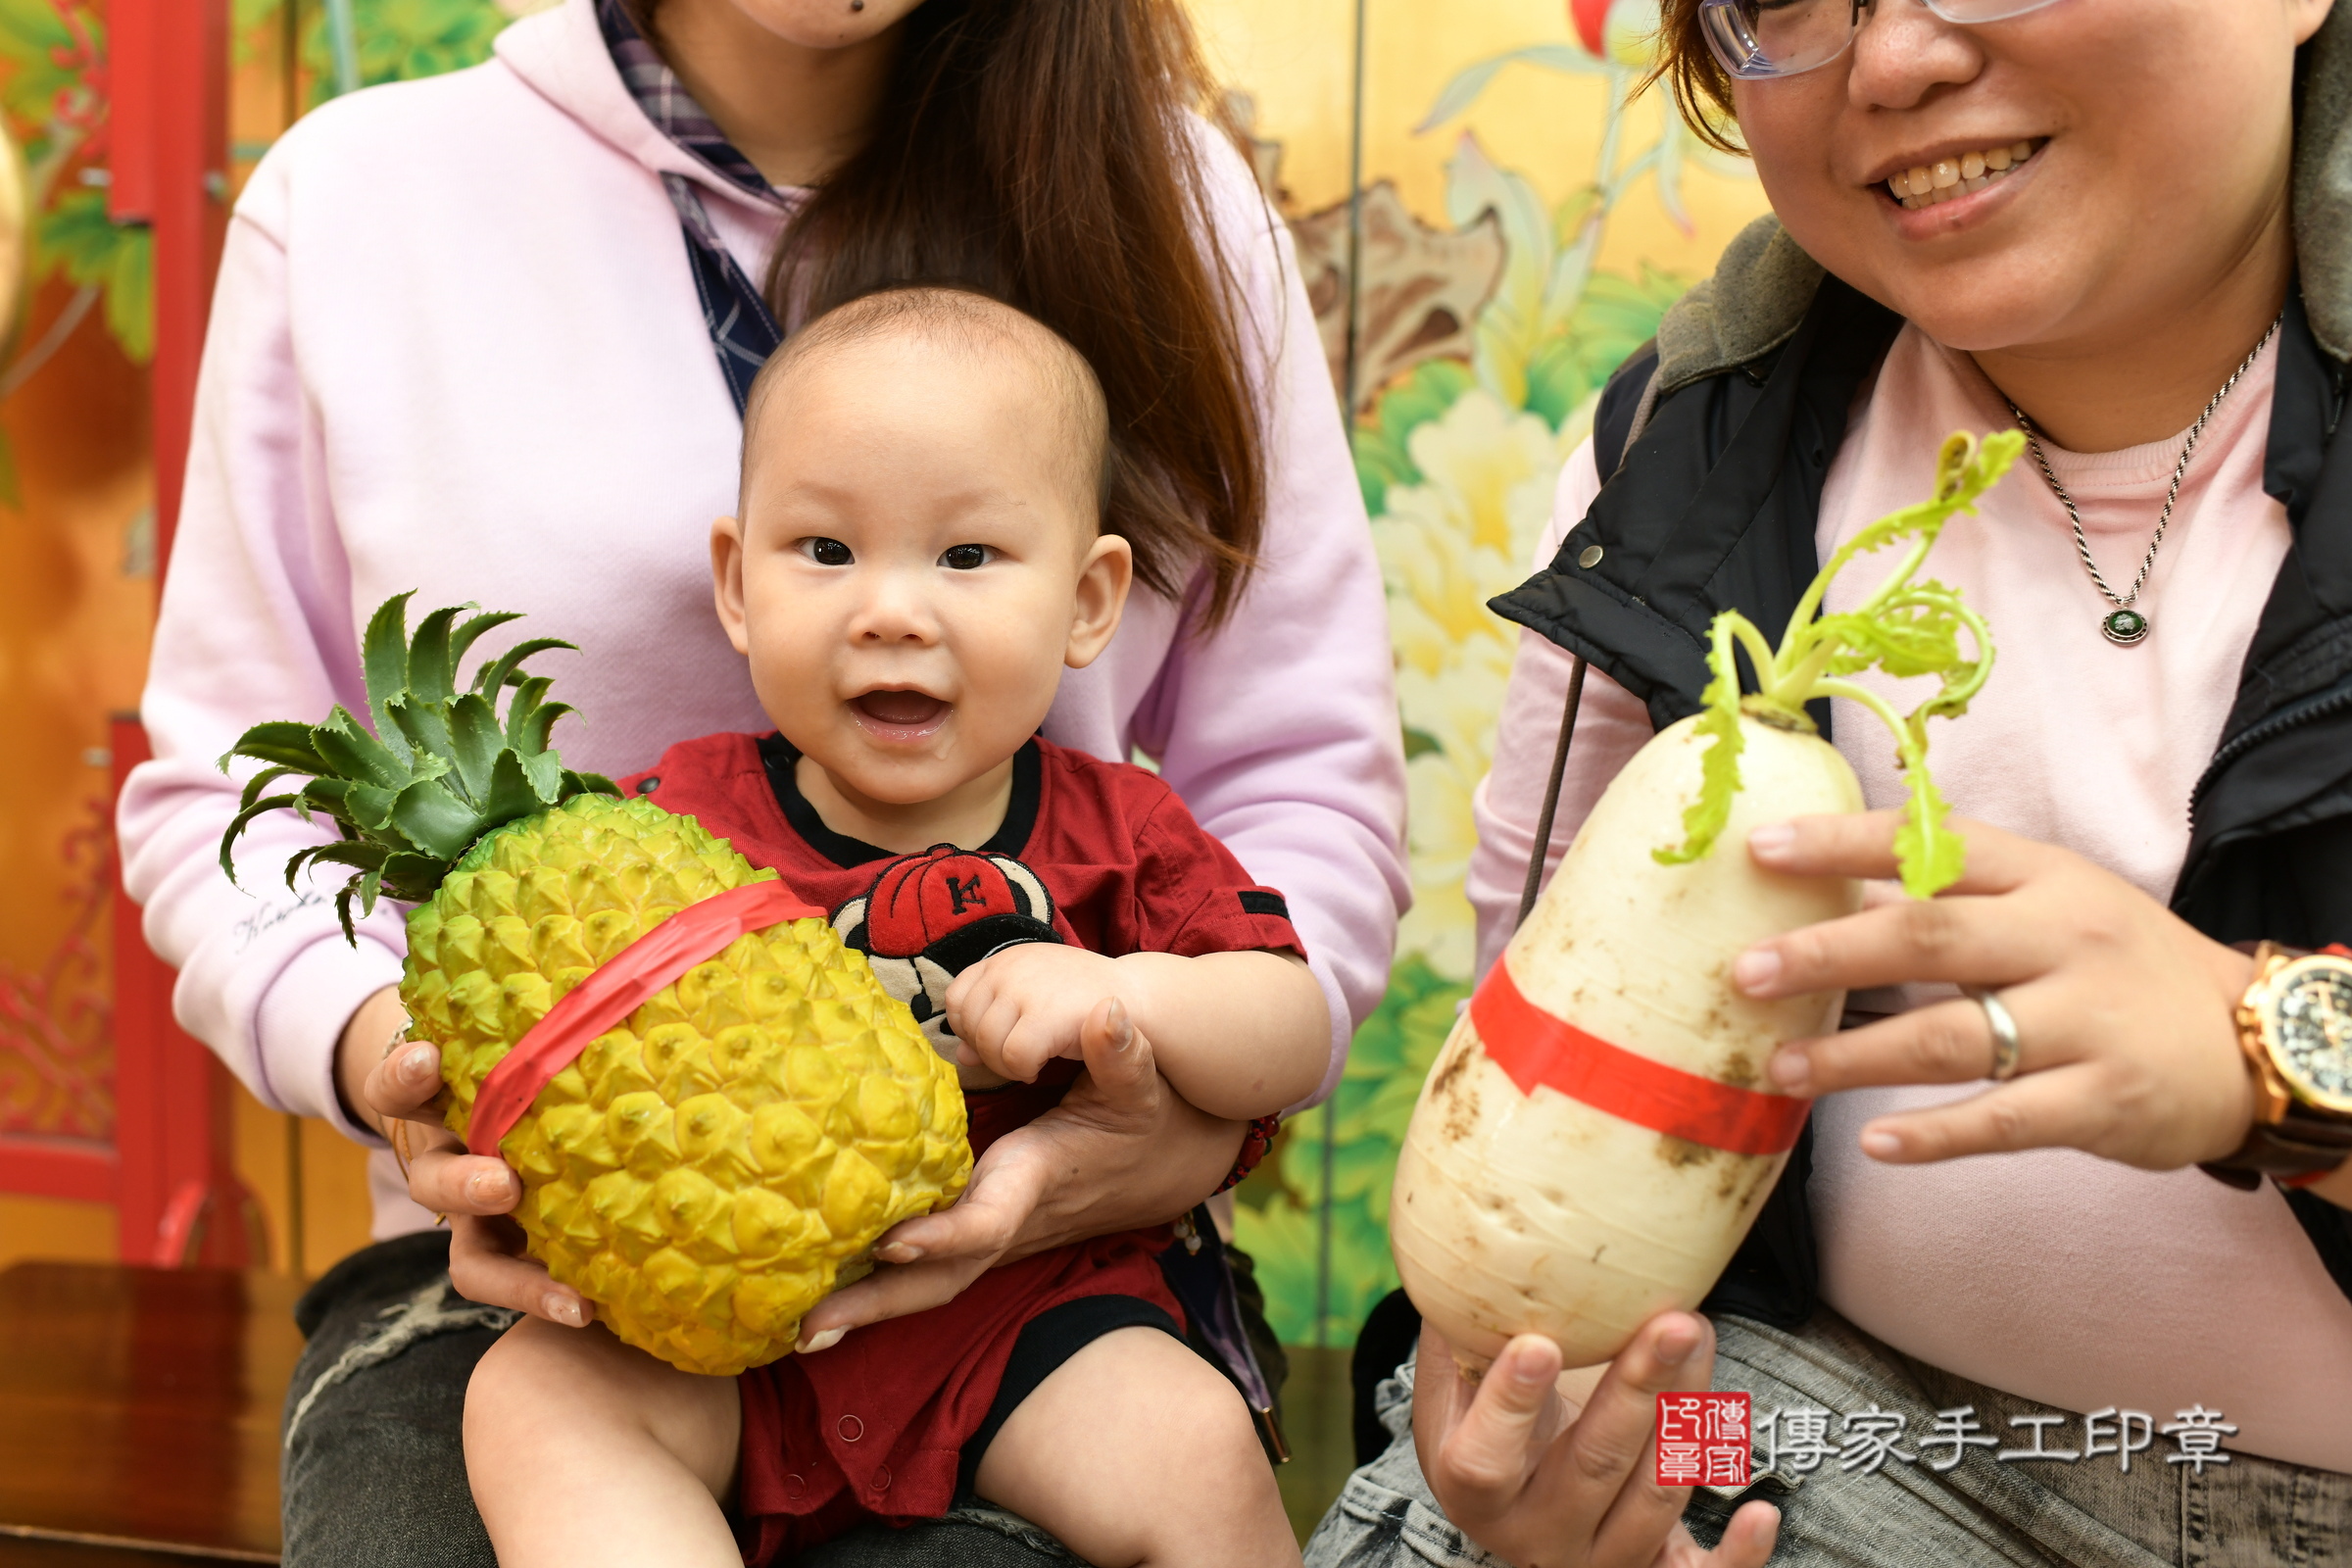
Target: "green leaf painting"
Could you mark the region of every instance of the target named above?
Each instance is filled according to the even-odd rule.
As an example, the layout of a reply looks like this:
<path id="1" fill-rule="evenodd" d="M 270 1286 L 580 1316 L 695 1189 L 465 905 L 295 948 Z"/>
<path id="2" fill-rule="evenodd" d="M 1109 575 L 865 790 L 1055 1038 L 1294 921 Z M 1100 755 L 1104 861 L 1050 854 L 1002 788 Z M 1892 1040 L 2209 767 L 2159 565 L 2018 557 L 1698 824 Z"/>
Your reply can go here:
<path id="1" fill-rule="evenodd" d="M 107 216 L 105 192 L 98 188 L 74 189 L 58 197 L 36 220 L 34 252 L 36 276 L 60 275 L 76 286 L 93 286 L 102 289 L 106 325 L 131 362 L 143 365 L 153 353 L 153 244 L 146 226 L 116 224 Z"/>
<path id="2" fill-rule="evenodd" d="M 514 18 L 491 0 L 350 0 L 353 59 L 359 87 L 424 77 L 477 65 L 489 58 L 493 39 Z M 342 90 L 333 14 L 324 4 L 306 4 L 302 11 L 301 61 L 309 79 L 308 102 L 315 107 Z M 280 18 L 285 0 L 236 0 L 237 31 L 241 37 Z"/>
<path id="3" fill-rule="evenodd" d="M 1329 1106 L 1308 1112 L 1287 1125 L 1273 1171 L 1245 1185 L 1237 1211 L 1237 1243 L 1256 1259 L 1273 1325 L 1285 1343 L 1349 1345 L 1366 1312 L 1397 1282 L 1387 1245 L 1388 1200 L 1395 1163 L 1423 1078 L 1468 991 L 1409 954 L 1396 965 L 1384 1001 L 1355 1036 L 1348 1066 Z M 1320 1323 L 1315 1308 L 1319 1297 L 1327 1302 Z M 1323 1213 L 1328 1191 L 1328 1239 Z"/>

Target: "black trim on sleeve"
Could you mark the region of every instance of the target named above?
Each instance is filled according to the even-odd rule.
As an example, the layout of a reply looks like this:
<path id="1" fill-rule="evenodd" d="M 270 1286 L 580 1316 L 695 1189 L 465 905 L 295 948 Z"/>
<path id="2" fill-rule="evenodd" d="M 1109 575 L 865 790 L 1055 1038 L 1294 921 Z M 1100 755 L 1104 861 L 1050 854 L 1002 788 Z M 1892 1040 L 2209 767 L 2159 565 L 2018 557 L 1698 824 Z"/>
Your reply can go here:
<path id="1" fill-rule="evenodd" d="M 1238 898 L 1244 911 L 1250 914 L 1275 916 L 1288 921 L 1290 916 L 1285 896 L 1271 890 L 1253 888 L 1239 890 Z"/>

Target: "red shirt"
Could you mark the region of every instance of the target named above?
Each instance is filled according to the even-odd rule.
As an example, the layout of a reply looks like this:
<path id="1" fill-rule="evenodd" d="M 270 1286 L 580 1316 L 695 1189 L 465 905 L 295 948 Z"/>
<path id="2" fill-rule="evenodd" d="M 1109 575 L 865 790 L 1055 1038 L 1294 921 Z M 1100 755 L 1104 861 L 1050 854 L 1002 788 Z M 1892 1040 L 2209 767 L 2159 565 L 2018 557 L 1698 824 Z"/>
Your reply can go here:
<path id="1" fill-rule="evenodd" d="M 802 899 L 823 907 L 949 1055 L 941 999 L 953 974 L 1008 941 L 1062 940 L 1104 954 L 1303 950 L 1279 892 L 1254 884 L 1229 851 L 1200 828 L 1173 791 L 1149 771 L 1033 740 L 1017 755 L 1006 818 L 985 846 L 902 857 L 828 830 L 796 786 L 792 749 L 779 738 L 721 733 L 670 747 L 658 766 L 618 783 L 726 839 L 755 865 L 774 868 Z M 744 1412 L 741 1498 L 747 1561 L 760 1564 L 802 1551 L 871 1517 L 898 1522 L 943 1515 L 952 1503 L 962 1448 L 987 1416 L 1019 1329 L 1044 1309 L 1086 1295 L 1130 1295 L 1159 1303 L 1180 1325 L 1185 1319 L 1154 1259 L 1170 1239 L 1165 1226 L 1095 1239 L 991 1270 L 946 1306 L 858 1329 L 830 1349 L 755 1368 L 739 1380 Z M 1036 1084 L 966 1093 L 974 1153 L 1052 1107 L 1078 1072 L 1078 1063 L 1055 1061 Z"/>

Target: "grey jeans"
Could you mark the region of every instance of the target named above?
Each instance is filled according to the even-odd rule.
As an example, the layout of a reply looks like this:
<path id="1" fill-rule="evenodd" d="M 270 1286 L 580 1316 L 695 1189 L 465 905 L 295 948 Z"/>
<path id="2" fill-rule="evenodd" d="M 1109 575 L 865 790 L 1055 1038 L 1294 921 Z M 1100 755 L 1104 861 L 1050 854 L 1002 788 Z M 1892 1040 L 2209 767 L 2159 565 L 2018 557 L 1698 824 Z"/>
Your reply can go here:
<path id="1" fill-rule="evenodd" d="M 2227 1464 L 2168 1464 L 2176 1440 L 2156 1436 L 2126 1472 L 2119 1457 L 2002 1463 L 1981 1446 L 1918 1450 L 1939 1413 L 1971 1406 L 1976 1424 L 2007 1446 L 2034 1446 L 2009 1419 L 2048 1411 L 1910 1360 L 1826 1311 L 1795 1334 L 1734 1318 L 1719 1318 L 1715 1388 L 1748 1392 L 1756 1419 L 1798 1407 L 1857 1415 L 1872 1410 L 1903 1416 L 1909 1462 L 1889 1457 L 1873 1469 L 1841 1469 L 1833 1423 L 1830 1460 L 1804 1465 L 1804 1455 L 1770 1472 L 1759 1443 L 1757 1485 L 1737 1495 L 1696 1488 L 1684 1521 L 1702 1544 L 1714 1544 L 1736 1505 L 1757 1495 L 1774 1501 L 1784 1512 L 1774 1568 L 2244 1568 L 2352 1564 L 2352 1477 L 2235 1453 Z M 1410 1362 L 1380 1387 L 1381 1418 L 1395 1439 L 1378 1460 L 1356 1471 L 1307 1545 L 1306 1568 L 1490 1568 L 1500 1563 L 1446 1521 L 1419 1469 L 1410 1433 Z M 2066 1434 L 2051 1425 L 2041 1446 L 2080 1448 L 2083 1417 L 2073 1415 Z M 1963 1456 L 1946 1471 L 1933 1467 L 1955 1452 Z"/>
<path id="2" fill-rule="evenodd" d="M 464 1397 L 473 1365 L 517 1315 L 457 1297 L 447 1275 L 447 1233 L 430 1232 L 377 1245 L 346 1259 L 314 1285 L 296 1311 L 308 1342 L 288 1390 L 280 1454 L 285 1568 L 495 1568 L 496 1559 L 471 1498 L 461 1446 Z M 1075 1560 L 1034 1526 L 998 1510 L 978 1506 L 902 1531 L 869 1525 L 795 1560 L 795 1568 L 1028 1568 Z"/>

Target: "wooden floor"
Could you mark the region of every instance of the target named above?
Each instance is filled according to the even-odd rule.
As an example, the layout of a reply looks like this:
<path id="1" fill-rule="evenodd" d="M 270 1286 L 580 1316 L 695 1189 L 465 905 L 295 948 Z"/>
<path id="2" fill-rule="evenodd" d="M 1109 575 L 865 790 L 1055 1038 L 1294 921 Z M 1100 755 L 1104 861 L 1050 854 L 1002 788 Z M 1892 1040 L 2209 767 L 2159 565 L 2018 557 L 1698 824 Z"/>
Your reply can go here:
<path id="1" fill-rule="evenodd" d="M 221 1559 L 101 1544 L 0 1536 L 0 1568 L 197 1568 L 200 1563 Z"/>
<path id="2" fill-rule="evenodd" d="M 86 1264 L 24 1263 L 0 1274 L 0 1568 L 123 1568 L 169 1560 L 275 1561 L 279 1544 L 276 1437 L 282 1394 L 302 1343 L 290 1317 L 299 1283 L 276 1275 L 209 1270 L 168 1271 Z"/>

